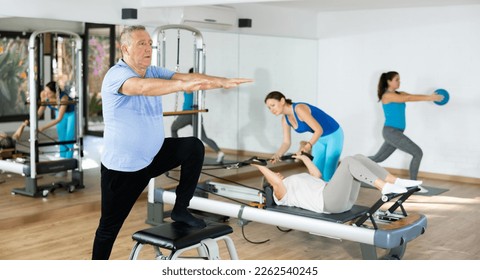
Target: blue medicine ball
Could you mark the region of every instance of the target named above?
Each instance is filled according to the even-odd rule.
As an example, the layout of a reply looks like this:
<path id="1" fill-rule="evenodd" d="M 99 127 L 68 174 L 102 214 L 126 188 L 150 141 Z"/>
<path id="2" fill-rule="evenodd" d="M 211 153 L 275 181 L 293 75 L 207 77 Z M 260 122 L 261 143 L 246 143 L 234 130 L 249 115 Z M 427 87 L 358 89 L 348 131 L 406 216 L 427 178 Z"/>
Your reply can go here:
<path id="1" fill-rule="evenodd" d="M 444 105 L 448 103 L 449 99 L 449 92 L 444 89 L 439 89 L 435 90 L 435 94 L 436 93 L 440 95 L 443 95 L 444 97 L 442 101 L 434 101 L 435 104 L 440 105 Z"/>

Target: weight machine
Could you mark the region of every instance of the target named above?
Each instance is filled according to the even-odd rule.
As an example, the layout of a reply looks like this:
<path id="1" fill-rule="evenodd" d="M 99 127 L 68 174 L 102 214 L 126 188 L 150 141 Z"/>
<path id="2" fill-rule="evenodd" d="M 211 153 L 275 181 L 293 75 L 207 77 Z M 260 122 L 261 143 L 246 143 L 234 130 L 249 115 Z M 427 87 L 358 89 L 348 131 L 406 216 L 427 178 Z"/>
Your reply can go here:
<path id="1" fill-rule="evenodd" d="M 192 27 L 184 25 L 171 24 L 173 25 L 166 25 L 156 28 L 152 37 L 153 42 L 152 47 L 153 48 L 152 55 L 152 65 L 164 67 L 166 66 L 166 51 L 167 47 L 166 45 L 167 41 L 166 30 L 177 30 L 177 44 L 176 67 L 175 71 L 178 72 L 180 67 L 180 45 L 181 41 L 180 30 L 191 31 L 194 38 L 193 68 L 195 73 L 205 74 L 205 60 L 206 56 L 205 51 L 205 47 L 203 37 L 200 31 Z M 175 112 L 164 112 L 164 116 L 169 116 L 183 114 L 193 114 L 193 128 L 194 136 L 199 138 L 201 134 L 202 113 L 209 111 L 205 109 L 205 90 L 200 90 L 195 92 L 194 93 L 194 106 L 195 110 L 179 112 L 176 112 L 178 104 L 178 97 L 179 93 L 176 94 L 175 107 Z"/>
<path id="2" fill-rule="evenodd" d="M 82 38 L 77 34 L 72 32 L 60 30 L 47 30 L 43 31 L 34 31 L 30 37 L 28 49 L 29 53 L 28 83 L 29 93 L 29 121 L 30 125 L 29 142 L 29 146 L 30 154 L 28 159 L 0 160 L 0 169 L 25 176 L 25 187 L 20 189 L 13 189 L 11 194 L 19 194 L 34 197 L 40 196 L 45 197 L 51 192 L 60 187 L 66 187 L 70 193 L 79 188 L 84 188 L 83 183 L 83 171 L 82 167 L 83 147 L 83 126 L 82 115 L 84 102 L 83 101 L 82 62 Z M 35 74 L 39 71 L 40 75 L 43 80 L 43 57 L 44 43 L 43 39 L 47 33 L 54 34 L 61 34 L 69 36 L 72 40 L 72 44 L 73 70 L 75 74 L 75 87 L 76 95 L 71 103 L 75 103 L 75 139 L 70 141 L 56 141 L 39 143 L 38 134 L 38 120 L 37 111 L 39 105 L 65 105 L 57 98 L 56 104 L 39 104 L 39 90 L 36 84 Z M 40 160 L 40 156 L 39 148 L 42 147 L 60 145 L 68 145 L 73 144 L 74 148 L 77 152 L 73 158 L 65 158 L 50 160 Z M 57 182 L 50 185 L 42 186 L 38 186 L 37 181 L 40 174 L 54 173 L 68 170 L 72 170 L 71 181 L 65 182 Z M 38 70 L 36 66 L 36 61 L 38 58 L 39 64 Z M 40 58 L 36 57 L 36 51 L 40 54 Z"/>

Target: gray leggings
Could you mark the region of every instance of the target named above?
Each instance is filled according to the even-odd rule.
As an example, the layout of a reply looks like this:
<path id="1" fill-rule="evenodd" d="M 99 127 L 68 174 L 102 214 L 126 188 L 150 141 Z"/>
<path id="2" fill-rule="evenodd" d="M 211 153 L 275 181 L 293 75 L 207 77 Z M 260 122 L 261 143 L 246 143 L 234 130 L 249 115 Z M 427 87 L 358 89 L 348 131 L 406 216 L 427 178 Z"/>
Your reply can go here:
<path id="1" fill-rule="evenodd" d="M 340 213 L 351 209 L 351 208 L 356 202 L 362 182 L 373 186 L 374 181 L 379 178 L 385 180 L 389 172 L 362 154 L 354 156 L 349 156 L 343 159 L 331 179 L 326 186 L 323 192 L 324 200 L 324 211 L 330 213 Z"/>
<path id="2" fill-rule="evenodd" d="M 410 173 L 410 179 L 417 180 L 418 173 L 420 164 L 423 156 L 423 152 L 420 147 L 416 144 L 404 134 L 402 130 L 387 126 L 384 126 L 383 131 L 383 136 L 385 141 L 379 150 L 374 156 L 368 157 L 375 162 L 382 162 L 386 159 L 397 149 L 406 152 L 412 156 L 409 169 Z"/>
<path id="3" fill-rule="evenodd" d="M 178 130 L 189 125 L 193 125 L 193 116 L 191 115 L 179 115 L 173 122 L 171 127 L 171 131 L 172 137 L 177 138 L 178 138 Z M 202 122 L 201 135 L 201 140 L 205 143 L 217 153 L 221 150 L 220 149 L 216 143 L 216 142 L 211 139 L 207 137 L 204 127 Z"/>

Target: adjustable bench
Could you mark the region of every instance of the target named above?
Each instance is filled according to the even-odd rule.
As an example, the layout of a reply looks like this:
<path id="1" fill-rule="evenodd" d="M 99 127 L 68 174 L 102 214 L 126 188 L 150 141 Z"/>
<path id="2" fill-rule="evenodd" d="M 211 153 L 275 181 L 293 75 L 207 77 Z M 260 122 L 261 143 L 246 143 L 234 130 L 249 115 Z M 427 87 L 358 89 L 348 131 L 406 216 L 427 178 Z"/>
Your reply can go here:
<path id="1" fill-rule="evenodd" d="M 214 223 L 208 223 L 205 228 L 198 228 L 192 227 L 184 223 L 174 222 L 172 223 L 166 223 L 150 228 L 139 231 L 133 234 L 132 239 L 136 242 L 131 252 L 129 259 L 133 260 L 137 259 L 140 252 L 144 244 L 153 246 L 157 254 L 156 259 L 165 260 L 173 260 L 177 259 L 185 252 L 196 248 L 198 252 L 196 259 L 203 259 L 216 260 L 220 259 L 218 245 L 217 241 L 224 240 L 231 258 L 237 260 L 238 256 L 232 239 L 226 236 L 234 231 L 229 225 Z M 170 251 L 170 255 L 164 255 L 159 248 L 165 249 Z"/>

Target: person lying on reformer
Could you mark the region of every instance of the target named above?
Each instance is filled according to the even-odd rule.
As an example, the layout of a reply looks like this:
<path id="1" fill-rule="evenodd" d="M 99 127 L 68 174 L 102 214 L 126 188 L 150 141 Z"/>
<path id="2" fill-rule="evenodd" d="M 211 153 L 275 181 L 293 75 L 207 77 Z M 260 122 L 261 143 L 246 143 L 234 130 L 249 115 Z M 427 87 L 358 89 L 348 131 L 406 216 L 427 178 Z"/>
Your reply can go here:
<path id="1" fill-rule="evenodd" d="M 0 131 L 0 150 L 5 149 L 15 149 L 16 145 L 16 142 L 20 139 L 23 132 L 26 126 L 28 126 L 28 120 L 25 120 L 18 128 L 12 136 L 8 136 L 6 132 Z"/>
<path id="2" fill-rule="evenodd" d="M 260 170 L 268 182 L 273 188 L 273 197 L 277 205 L 293 206 L 320 213 L 341 213 L 350 210 L 356 201 L 360 190 L 361 182 L 373 186 L 382 192 L 382 194 L 401 193 L 408 192 L 407 187 L 415 187 L 423 183 L 421 181 L 402 179 L 391 174 L 385 169 L 365 156 L 360 154 L 353 156 L 349 156 L 343 159 L 328 183 L 321 179 L 322 175 L 318 168 L 314 164 L 308 155 L 299 152 L 291 157 L 301 160 L 307 168 L 309 173 L 304 173 L 296 174 L 286 177 L 269 169 L 266 165 L 266 161 L 253 158 L 248 162 Z"/>

